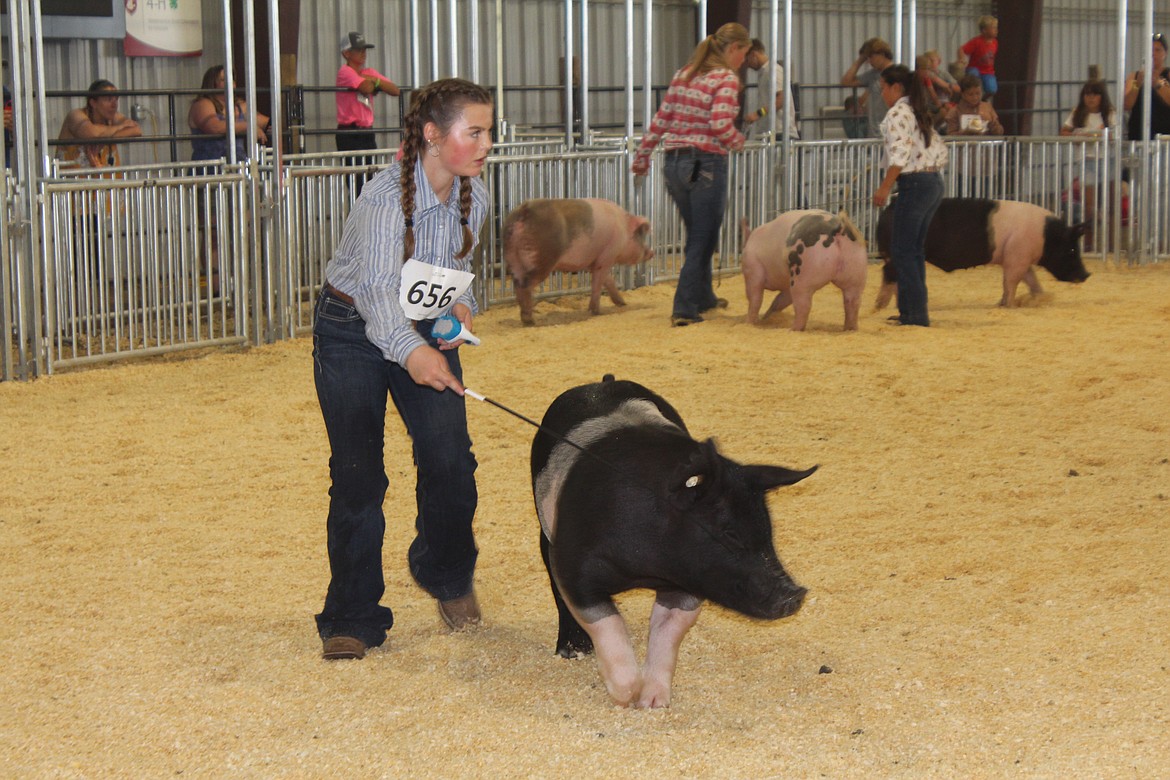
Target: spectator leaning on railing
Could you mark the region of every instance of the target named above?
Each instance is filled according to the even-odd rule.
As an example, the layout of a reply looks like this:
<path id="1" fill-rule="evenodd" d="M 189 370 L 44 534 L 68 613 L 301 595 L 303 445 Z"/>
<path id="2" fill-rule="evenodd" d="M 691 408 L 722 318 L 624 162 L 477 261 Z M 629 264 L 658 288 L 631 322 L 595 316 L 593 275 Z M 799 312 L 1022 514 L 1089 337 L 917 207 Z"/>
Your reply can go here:
<path id="1" fill-rule="evenodd" d="M 202 92 L 195 97 L 189 109 L 188 124 L 193 133 L 217 136 L 213 138 L 200 138 L 192 140 L 192 161 L 225 159 L 229 157 L 227 140 L 229 111 L 227 105 L 225 66 L 221 65 L 211 66 L 205 73 L 201 85 Z M 230 114 L 234 125 L 235 137 L 236 162 L 248 159 L 247 138 L 248 126 L 246 102 L 234 97 Z M 268 116 L 256 113 L 256 140 L 262 145 L 267 143 Z"/>
<path id="2" fill-rule="evenodd" d="M 378 148 L 376 136 L 373 130 L 374 118 L 372 99 L 380 92 L 395 96 L 400 96 L 400 89 L 396 84 L 372 68 L 366 67 L 367 50 L 375 47 L 367 43 L 363 35 L 357 32 L 349 32 L 342 39 L 340 51 L 346 63 L 338 70 L 336 85 L 344 89 L 336 93 L 337 122 L 339 132 L 336 137 L 338 151 L 372 150 Z M 347 158 L 350 165 L 368 165 L 368 158 L 364 156 L 355 156 Z M 360 193 L 364 178 L 359 175 L 355 189 L 355 196 Z"/>
<path id="3" fill-rule="evenodd" d="M 106 92 L 116 91 L 115 85 L 108 80 L 98 79 L 89 86 L 86 104 L 83 108 L 73 109 L 67 114 L 59 134 L 59 140 L 79 141 L 83 143 L 61 146 L 60 157 L 64 160 L 77 162 L 79 166 L 94 168 L 120 165 L 120 155 L 114 139 L 142 136 L 142 130 L 138 123 L 118 112 L 118 95 L 102 95 Z"/>
<path id="4" fill-rule="evenodd" d="M 1005 132 L 992 105 L 983 100 L 982 80 L 977 75 L 966 75 L 960 81 L 961 92 L 959 101 L 949 108 L 946 118 L 947 133 L 951 135 L 1001 135 Z"/>

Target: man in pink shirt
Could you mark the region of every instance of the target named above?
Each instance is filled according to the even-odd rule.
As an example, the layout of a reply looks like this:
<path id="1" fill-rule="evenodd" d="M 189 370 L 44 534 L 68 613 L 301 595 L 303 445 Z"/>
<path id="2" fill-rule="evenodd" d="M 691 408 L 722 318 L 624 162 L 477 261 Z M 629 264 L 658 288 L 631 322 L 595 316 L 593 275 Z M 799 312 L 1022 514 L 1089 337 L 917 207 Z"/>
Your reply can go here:
<path id="1" fill-rule="evenodd" d="M 374 46 L 368 44 L 361 33 L 349 32 L 343 38 L 340 45 L 345 64 L 339 70 L 336 80 L 336 86 L 344 89 L 336 93 L 338 131 L 336 138 L 338 151 L 369 150 L 378 148 L 376 136 L 373 130 L 374 120 L 372 101 L 379 91 L 394 96 L 401 94 L 398 86 L 374 69 L 366 67 L 366 52 Z M 356 166 L 369 164 L 369 159 L 364 156 L 347 157 L 348 164 Z M 365 177 L 358 177 L 355 198 L 360 192 Z"/>

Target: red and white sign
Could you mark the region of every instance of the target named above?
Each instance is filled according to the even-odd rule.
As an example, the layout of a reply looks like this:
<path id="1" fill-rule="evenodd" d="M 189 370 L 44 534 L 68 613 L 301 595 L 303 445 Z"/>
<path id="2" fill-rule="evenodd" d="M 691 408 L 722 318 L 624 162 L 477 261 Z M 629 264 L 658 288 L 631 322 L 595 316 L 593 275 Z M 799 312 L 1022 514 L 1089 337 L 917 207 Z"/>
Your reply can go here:
<path id="1" fill-rule="evenodd" d="M 197 56 L 202 53 L 202 13 L 201 0 L 124 0 L 125 8 L 126 34 L 123 42 L 126 56 L 167 56 L 176 57 Z"/>

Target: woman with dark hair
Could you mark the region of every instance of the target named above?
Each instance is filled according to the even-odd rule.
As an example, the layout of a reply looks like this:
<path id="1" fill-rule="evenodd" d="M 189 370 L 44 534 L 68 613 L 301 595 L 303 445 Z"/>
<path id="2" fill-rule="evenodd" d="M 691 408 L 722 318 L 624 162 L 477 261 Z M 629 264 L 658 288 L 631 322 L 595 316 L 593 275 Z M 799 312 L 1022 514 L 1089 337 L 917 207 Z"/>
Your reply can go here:
<path id="1" fill-rule="evenodd" d="M 683 326 L 703 321 L 702 313 L 728 304 L 714 295 L 712 261 L 724 215 L 727 191 L 728 152 L 742 148 L 746 138 L 735 128 L 740 81 L 737 74 L 752 43 L 747 31 L 740 23 L 726 23 L 698 44 L 689 62 L 674 74 L 669 89 L 644 136 L 630 168 L 638 176 L 647 174 L 652 149 L 661 141 L 665 149 L 664 177 L 669 194 L 679 210 L 686 230 L 685 255 L 673 303 L 672 326 Z"/>
<path id="2" fill-rule="evenodd" d="M 214 138 L 192 139 L 192 161 L 230 159 L 227 141 L 229 125 L 227 120 L 225 68 L 222 64 L 209 68 L 204 74 L 201 87 L 203 91 L 195 97 L 189 109 L 188 120 L 189 127 L 193 133 L 218 136 Z M 247 142 L 247 107 L 244 100 L 236 98 L 233 102 L 236 160 L 240 162 L 248 159 Z M 269 122 L 269 117 L 258 113 L 256 119 L 258 143 L 267 144 L 266 128 Z"/>
<path id="3" fill-rule="evenodd" d="M 941 201 L 943 190 L 942 171 L 948 160 L 948 153 L 941 136 L 932 127 L 927 95 L 920 78 L 903 65 L 892 65 L 881 72 L 881 94 L 889 110 L 881 125 L 888 167 L 882 182 L 873 196 L 873 204 L 880 208 L 888 204 L 894 184 L 898 184 L 898 194 L 892 206 L 891 259 L 897 275 L 898 324 L 929 326 L 925 277 L 925 239 L 930 222 Z"/>
<path id="4" fill-rule="evenodd" d="M 1116 112 L 1110 100 L 1105 82 L 1096 78 L 1092 78 L 1083 85 L 1077 106 L 1072 110 L 1060 129 L 1061 136 L 1075 136 L 1091 142 L 1107 130 L 1113 132 L 1117 126 Z M 1092 245 L 1097 211 L 1098 159 L 1093 146 L 1087 146 L 1084 151 L 1083 160 L 1077 168 L 1072 186 L 1072 201 L 1082 203 L 1083 213 L 1074 217 L 1078 222 L 1082 219 L 1086 224 L 1085 247 Z"/>
<path id="5" fill-rule="evenodd" d="M 116 139 L 142 136 L 142 130 L 137 122 L 120 113 L 118 109 L 119 96 L 105 94 L 118 90 L 113 83 L 105 79 L 97 79 L 89 86 L 85 108 L 72 109 L 66 116 L 59 134 L 59 139 L 82 142 L 78 144 L 61 146 L 59 153 L 62 160 L 74 161 L 81 167 L 96 168 L 120 166 L 119 148 Z"/>
<path id="6" fill-rule="evenodd" d="M 327 545 L 331 577 L 323 609 L 316 620 L 325 660 L 357 659 L 384 642 L 394 619 L 390 608 L 378 604 L 385 591 L 381 555 L 385 524 L 383 502 L 388 484 L 383 455 L 387 400 L 392 400 L 410 438 L 416 474 L 415 538 L 408 552 L 409 568 L 417 583 L 437 601 L 440 617 L 454 631 L 479 624 L 481 618 L 472 582 L 478 552 L 471 527 L 477 504 L 476 461 L 468 434 L 458 339 L 450 343 L 432 334 L 436 319 L 451 312 L 470 333 L 475 302 L 471 288 L 471 254 L 487 212 L 487 191 L 480 178 L 492 141 L 492 97 L 486 89 L 462 79 L 444 79 L 420 88 L 403 120 L 402 158 L 372 178 L 352 207 L 333 258 L 328 263 L 314 318 L 314 378 L 331 449 Z"/>
<path id="7" fill-rule="evenodd" d="M 1083 85 L 1078 104 L 1070 113 L 1060 130 L 1060 135 L 1099 135 L 1106 129 L 1114 129 L 1116 125 L 1116 117 L 1114 108 L 1109 97 L 1105 82 L 1100 80 L 1090 80 Z"/>
<path id="8" fill-rule="evenodd" d="M 192 161 L 226 160 L 232 162 L 228 144 L 228 117 L 225 66 L 216 65 L 206 69 L 201 86 L 202 92 L 195 97 L 189 109 L 188 124 L 193 133 L 215 137 L 192 138 Z M 209 235 L 206 244 L 206 261 L 202 272 L 213 295 L 221 294 L 221 276 L 232 273 L 231 269 L 221 269 L 220 236 L 216 220 L 213 214 L 208 220 Z M 239 163 L 248 159 L 247 130 L 247 106 L 243 99 L 237 98 L 232 101 L 233 107 L 235 138 L 235 162 Z M 262 144 L 267 142 L 266 129 L 270 120 L 266 115 L 256 113 L 256 140 Z M 213 175 L 219 172 L 212 165 L 195 167 L 195 175 Z M 205 198 L 199 198 L 198 205 L 201 218 L 205 209 Z"/>
<path id="9" fill-rule="evenodd" d="M 1170 68 L 1166 67 L 1167 44 L 1165 36 L 1160 33 L 1153 35 L 1152 54 L 1153 90 L 1151 96 L 1151 115 L 1149 140 L 1160 134 L 1170 134 Z M 1143 95 L 1145 71 L 1140 70 L 1133 73 L 1127 81 L 1123 101 L 1124 109 L 1131 112 L 1128 125 L 1128 136 L 1130 140 L 1143 140 L 1141 133 L 1143 121 Z"/>

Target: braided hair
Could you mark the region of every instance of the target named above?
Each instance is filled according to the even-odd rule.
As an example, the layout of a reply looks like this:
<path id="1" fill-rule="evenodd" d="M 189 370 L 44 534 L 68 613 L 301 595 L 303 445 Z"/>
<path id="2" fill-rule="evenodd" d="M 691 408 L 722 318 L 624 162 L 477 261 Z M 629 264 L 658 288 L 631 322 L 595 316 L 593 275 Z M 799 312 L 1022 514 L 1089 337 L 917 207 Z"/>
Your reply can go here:
<path id="1" fill-rule="evenodd" d="M 413 94 L 410 107 L 403 119 L 403 128 L 401 170 L 401 207 L 406 226 L 402 260 L 406 261 L 413 255 L 415 243 L 413 228 L 416 189 L 415 168 L 419 155 L 426 153 L 425 127 L 428 122 L 436 125 L 445 136 L 468 105 L 490 105 L 493 101 L 488 90 L 465 79 L 449 78 L 430 83 Z M 462 258 L 471 250 L 474 239 L 468 224 L 472 201 L 471 177 L 460 177 L 460 202 L 463 244 L 456 257 Z"/>

